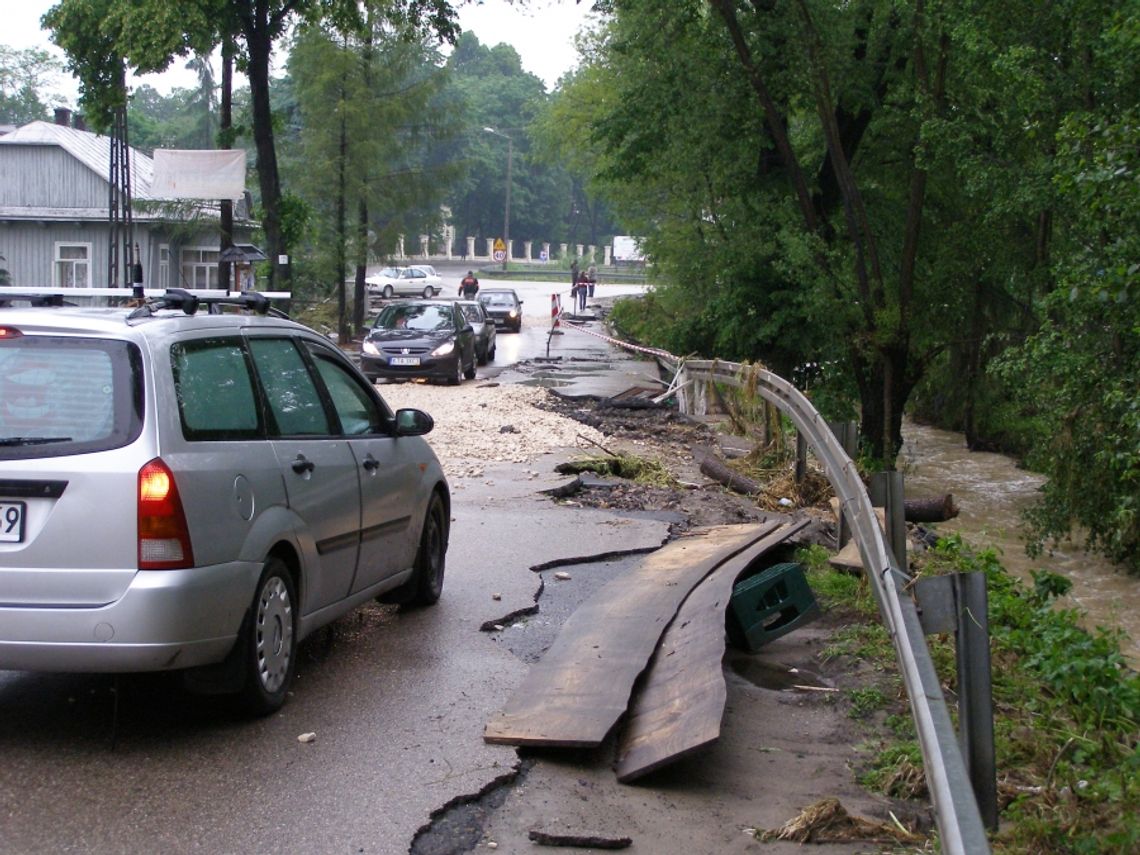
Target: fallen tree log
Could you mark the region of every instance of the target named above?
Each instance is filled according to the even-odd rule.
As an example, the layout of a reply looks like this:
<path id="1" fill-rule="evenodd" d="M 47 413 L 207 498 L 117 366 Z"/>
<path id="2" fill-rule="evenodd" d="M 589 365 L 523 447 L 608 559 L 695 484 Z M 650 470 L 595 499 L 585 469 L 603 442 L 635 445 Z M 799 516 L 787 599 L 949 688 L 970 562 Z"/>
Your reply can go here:
<path id="1" fill-rule="evenodd" d="M 760 485 L 754 481 L 732 470 L 717 457 L 710 449 L 700 446 L 695 446 L 692 450 L 693 456 L 699 463 L 700 471 L 707 476 L 738 493 L 754 496 L 760 493 Z"/>
<path id="2" fill-rule="evenodd" d="M 954 518 L 958 515 L 959 509 L 954 503 L 952 495 L 948 493 L 940 497 L 917 499 L 905 499 L 904 504 L 904 515 L 907 522 L 925 523 L 944 522 Z"/>

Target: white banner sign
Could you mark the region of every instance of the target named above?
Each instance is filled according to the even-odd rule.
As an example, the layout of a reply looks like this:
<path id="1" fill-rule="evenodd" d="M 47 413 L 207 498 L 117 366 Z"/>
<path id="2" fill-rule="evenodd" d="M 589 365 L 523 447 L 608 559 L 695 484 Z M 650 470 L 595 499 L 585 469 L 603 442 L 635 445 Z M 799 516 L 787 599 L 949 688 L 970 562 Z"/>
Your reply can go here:
<path id="1" fill-rule="evenodd" d="M 243 149 L 221 150 L 169 150 L 157 149 L 154 153 L 154 179 L 151 190 L 152 197 L 170 199 L 236 199 L 242 196 L 245 189 L 246 155 Z"/>

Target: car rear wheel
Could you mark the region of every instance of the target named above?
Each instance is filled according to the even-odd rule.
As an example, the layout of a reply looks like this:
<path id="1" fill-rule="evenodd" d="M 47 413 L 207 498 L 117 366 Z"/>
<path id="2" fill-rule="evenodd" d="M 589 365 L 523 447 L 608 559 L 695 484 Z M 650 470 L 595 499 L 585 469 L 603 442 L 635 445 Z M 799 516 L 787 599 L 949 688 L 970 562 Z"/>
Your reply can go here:
<path id="1" fill-rule="evenodd" d="M 477 361 L 474 349 L 473 348 L 471 361 L 468 368 L 464 369 L 463 374 L 464 378 L 470 380 L 476 378 L 476 363 Z"/>
<path id="2" fill-rule="evenodd" d="M 496 352 L 496 347 L 493 342 L 486 356 L 486 362 L 490 362 L 494 360 Z"/>
<path id="3" fill-rule="evenodd" d="M 461 385 L 464 376 L 464 372 L 462 364 L 462 357 L 461 353 L 457 353 L 455 363 L 455 374 L 447 379 L 450 385 Z"/>
<path id="4" fill-rule="evenodd" d="M 488 360 L 487 351 L 478 349 L 476 351 L 476 361 L 477 365 L 481 366 L 486 364 Z"/>
<path id="5" fill-rule="evenodd" d="M 425 286 L 424 290 L 422 295 L 424 299 L 432 299 L 434 296 L 434 289 L 430 286 Z"/>
<path id="6" fill-rule="evenodd" d="M 264 715 L 277 711 L 284 702 L 295 674 L 296 664 L 296 624 L 297 620 L 295 586 L 286 564 L 276 557 L 267 560 L 257 586 L 245 635 L 243 639 L 246 675 L 241 697 L 244 706 L 253 714 Z"/>
<path id="7" fill-rule="evenodd" d="M 382 294 L 385 299 L 391 299 L 394 295 L 394 290 L 391 284 L 384 286 Z"/>

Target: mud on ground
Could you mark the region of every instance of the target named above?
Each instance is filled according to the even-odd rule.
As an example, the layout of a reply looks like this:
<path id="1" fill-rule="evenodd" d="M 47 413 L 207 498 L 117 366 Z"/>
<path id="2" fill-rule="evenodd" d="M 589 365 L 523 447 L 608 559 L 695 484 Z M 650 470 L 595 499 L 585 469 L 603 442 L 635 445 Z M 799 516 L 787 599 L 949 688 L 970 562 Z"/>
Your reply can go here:
<path id="1" fill-rule="evenodd" d="M 675 512 L 681 519 L 673 526 L 674 534 L 694 527 L 758 522 L 785 516 L 809 515 L 813 521 L 800 540 L 834 545 L 834 523 L 824 501 L 805 508 L 781 507 L 778 495 L 747 496 L 732 491 L 703 474 L 692 453 L 696 446 L 714 450 L 721 458 L 743 455 L 752 445 L 748 439 L 727 434 L 712 423 L 682 415 L 670 406 L 649 406 L 646 401 L 633 406 L 616 404 L 612 400 L 593 397 L 567 398 L 554 393 L 536 402 L 535 406 L 579 422 L 605 437 L 601 444 L 586 448 L 578 459 L 605 458 L 608 453 L 641 457 L 658 462 L 675 478 L 675 485 L 660 485 L 619 478 L 602 478 L 612 484 L 602 486 L 590 478 L 582 489 L 561 500 L 603 509 Z"/>

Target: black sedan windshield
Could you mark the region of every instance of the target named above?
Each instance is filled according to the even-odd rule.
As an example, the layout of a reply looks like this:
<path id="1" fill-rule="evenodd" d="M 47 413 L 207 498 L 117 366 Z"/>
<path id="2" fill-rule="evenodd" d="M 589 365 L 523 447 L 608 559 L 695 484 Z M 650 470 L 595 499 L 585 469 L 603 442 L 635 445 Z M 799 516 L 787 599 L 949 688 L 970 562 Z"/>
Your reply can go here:
<path id="1" fill-rule="evenodd" d="M 394 304 L 386 307 L 377 318 L 374 325 L 374 329 L 408 329 L 429 332 L 455 329 L 452 311 L 445 305 L 410 305 Z"/>

